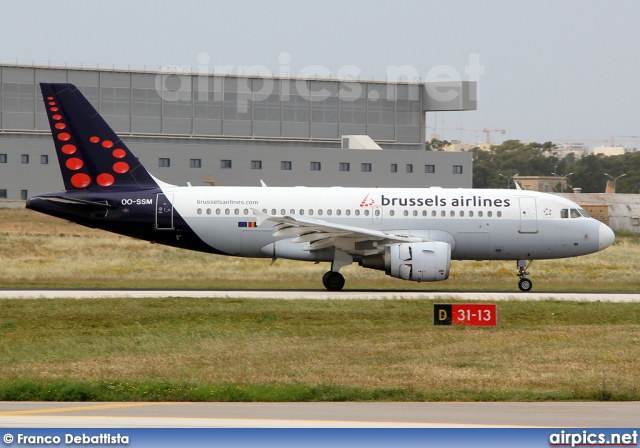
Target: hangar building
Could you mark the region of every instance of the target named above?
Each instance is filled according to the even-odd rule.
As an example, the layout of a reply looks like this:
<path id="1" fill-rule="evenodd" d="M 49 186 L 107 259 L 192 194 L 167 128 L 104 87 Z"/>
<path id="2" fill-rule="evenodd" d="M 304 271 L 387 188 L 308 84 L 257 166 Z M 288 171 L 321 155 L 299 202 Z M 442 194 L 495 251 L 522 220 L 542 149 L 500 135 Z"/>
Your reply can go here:
<path id="1" fill-rule="evenodd" d="M 151 173 L 163 181 L 180 185 L 260 185 L 260 180 L 271 186 L 291 186 L 472 187 L 472 153 L 425 152 L 425 113 L 435 111 L 474 110 L 477 104 L 476 82 L 393 82 L 287 78 L 136 70 L 14 65 L 2 64 L 0 70 L 0 199 L 23 199 L 42 192 L 63 190 L 63 186 L 38 83 L 43 82 L 68 82 L 77 86 Z"/>

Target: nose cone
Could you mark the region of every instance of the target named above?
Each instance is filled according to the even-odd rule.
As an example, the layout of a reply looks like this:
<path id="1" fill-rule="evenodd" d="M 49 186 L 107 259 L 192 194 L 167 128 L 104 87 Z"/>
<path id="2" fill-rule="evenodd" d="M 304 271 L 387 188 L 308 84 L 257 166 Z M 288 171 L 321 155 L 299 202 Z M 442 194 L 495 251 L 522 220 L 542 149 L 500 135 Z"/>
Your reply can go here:
<path id="1" fill-rule="evenodd" d="M 614 233 L 608 226 L 604 224 L 600 224 L 599 230 L 598 235 L 599 233 L 598 245 L 599 243 L 599 250 L 603 250 L 613 244 L 615 237 Z"/>

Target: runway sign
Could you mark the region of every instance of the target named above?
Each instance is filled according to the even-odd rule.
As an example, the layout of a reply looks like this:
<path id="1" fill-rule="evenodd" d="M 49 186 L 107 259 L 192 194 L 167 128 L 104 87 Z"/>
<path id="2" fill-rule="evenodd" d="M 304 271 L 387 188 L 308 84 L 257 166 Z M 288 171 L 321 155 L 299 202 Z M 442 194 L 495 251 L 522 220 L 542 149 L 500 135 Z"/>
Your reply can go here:
<path id="1" fill-rule="evenodd" d="M 497 326 L 497 304 L 434 304 L 434 325 L 452 325 L 475 326 Z"/>

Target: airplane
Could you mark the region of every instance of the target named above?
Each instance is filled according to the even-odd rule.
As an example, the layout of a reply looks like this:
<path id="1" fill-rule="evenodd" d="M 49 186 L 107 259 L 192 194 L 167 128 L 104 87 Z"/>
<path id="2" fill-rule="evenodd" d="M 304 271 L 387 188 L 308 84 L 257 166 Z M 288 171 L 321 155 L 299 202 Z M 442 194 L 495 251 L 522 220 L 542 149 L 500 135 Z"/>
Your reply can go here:
<path id="1" fill-rule="evenodd" d="M 346 282 L 339 269 L 356 262 L 363 267 L 384 271 L 389 276 L 410 281 L 425 282 L 443 281 L 449 277 L 451 260 L 516 260 L 519 290 L 526 292 L 533 289 L 527 266 L 534 260 L 572 257 L 598 252 L 613 244 L 615 236 L 608 226 L 592 218 L 577 204 L 570 200 L 546 193 L 517 189 L 416 188 L 268 187 L 263 182 L 261 187 L 178 186 L 165 183 L 151 175 L 76 87 L 66 83 L 40 83 L 64 184 L 65 191 L 34 195 L 26 201 L 27 208 L 86 226 L 170 246 L 222 255 L 332 263 L 322 280 L 328 291 L 339 291 Z"/>

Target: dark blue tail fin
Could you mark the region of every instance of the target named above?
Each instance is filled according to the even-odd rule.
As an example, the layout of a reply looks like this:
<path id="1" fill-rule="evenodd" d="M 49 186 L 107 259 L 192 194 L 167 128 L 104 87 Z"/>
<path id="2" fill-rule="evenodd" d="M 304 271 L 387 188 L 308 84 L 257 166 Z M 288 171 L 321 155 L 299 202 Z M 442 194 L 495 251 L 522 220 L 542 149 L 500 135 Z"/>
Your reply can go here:
<path id="1" fill-rule="evenodd" d="M 107 188 L 157 188 L 158 184 L 77 88 L 71 84 L 40 83 L 41 89 L 50 124 L 62 175 L 66 190 L 91 190 Z"/>

